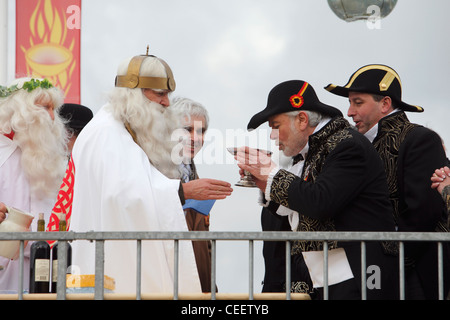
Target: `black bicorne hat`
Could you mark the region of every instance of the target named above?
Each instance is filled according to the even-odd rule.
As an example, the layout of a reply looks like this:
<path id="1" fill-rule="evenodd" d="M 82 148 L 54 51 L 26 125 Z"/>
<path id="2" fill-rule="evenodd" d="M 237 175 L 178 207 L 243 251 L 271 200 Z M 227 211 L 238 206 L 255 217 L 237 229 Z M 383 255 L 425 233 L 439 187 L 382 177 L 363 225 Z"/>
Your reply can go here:
<path id="1" fill-rule="evenodd" d="M 62 117 L 68 121 L 67 125 L 72 129 L 79 130 L 83 129 L 86 124 L 93 118 L 93 113 L 88 107 L 78 104 L 66 103 L 61 106 L 59 113 Z"/>
<path id="2" fill-rule="evenodd" d="M 395 70 L 387 66 L 378 64 L 373 64 L 362 67 L 352 74 L 348 82 L 345 86 L 339 86 L 332 84 L 330 84 L 324 88 L 334 94 L 345 97 L 348 97 L 350 91 L 357 92 L 374 94 L 384 96 L 389 96 L 393 101 L 395 106 L 405 111 L 416 112 L 423 112 L 424 108 L 417 106 L 408 104 L 402 101 L 402 87 L 399 75 Z"/>
<path id="3" fill-rule="evenodd" d="M 314 111 L 330 117 L 342 116 L 342 113 L 336 108 L 320 102 L 312 86 L 307 82 L 300 80 L 290 80 L 279 84 L 270 91 L 266 108 L 253 116 L 248 124 L 247 129 L 251 130 L 255 129 L 265 122 L 268 121 L 269 117 L 279 114 L 294 111 L 300 111 L 305 110 Z"/>

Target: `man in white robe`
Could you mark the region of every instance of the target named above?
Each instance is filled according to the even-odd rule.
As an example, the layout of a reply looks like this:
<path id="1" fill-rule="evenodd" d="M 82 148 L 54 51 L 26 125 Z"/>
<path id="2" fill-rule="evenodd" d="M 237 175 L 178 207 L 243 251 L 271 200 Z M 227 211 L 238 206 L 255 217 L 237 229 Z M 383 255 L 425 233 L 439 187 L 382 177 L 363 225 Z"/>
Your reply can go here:
<path id="1" fill-rule="evenodd" d="M 181 188 L 179 167 L 171 160 L 171 152 L 175 142 L 170 141 L 171 132 L 179 125 L 170 113 L 168 94 L 175 89 L 175 83 L 169 66 L 162 60 L 153 56 L 137 56 L 123 62 L 119 67 L 116 83 L 108 104 L 102 107 L 77 138 L 72 155 L 75 177 L 70 229 L 76 232 L 97 231 L 188 231 L 179 194 Z M 152 241 L 142 242 L 142 272 L 141 289 L 143 293 L 172 293 L 174 288 L 174 241 Z M 136 241 L 105 241 L 105 275 L 115 278 L 115 293 L 136 293 Z M 191 242 L 179 241 L 179 292 L 201 293 L 200 283 Z M 82 274 L 95 274 L 95 244 L 84 241 L 73 241 L 72 270 L 77 270 Z"/>
<path id="2" fill-rule="evenodd" d="M 41 80 L 22 78 L 14 81 L 9 88 L 2 87 L 0 102 L 0 202 L 0 224 L 7 216 L 7 207 L 13 207 L 29 213 L 35 216 L 29 231 L 37 231 L 37 218 L 39 213 L 44 213 L 45 220 L 48 221 L 67 163 L 67 149 L 66 144 L 68 140 L 63 122 L 58 114 L 58 110 L 63 103 L 63 92 L 59 89 L 52 87 L 47 88 L 49 83 L 44 81 L 41 87 Z M 0 256 L 0 292 L 17 292 L 19 284 L 19 260 L 12 260 Z M 23 289 L 27 292 L 29 285 L 29 271 L 30 267 L 29 252 L 32 241 L 25 247 Z"/>

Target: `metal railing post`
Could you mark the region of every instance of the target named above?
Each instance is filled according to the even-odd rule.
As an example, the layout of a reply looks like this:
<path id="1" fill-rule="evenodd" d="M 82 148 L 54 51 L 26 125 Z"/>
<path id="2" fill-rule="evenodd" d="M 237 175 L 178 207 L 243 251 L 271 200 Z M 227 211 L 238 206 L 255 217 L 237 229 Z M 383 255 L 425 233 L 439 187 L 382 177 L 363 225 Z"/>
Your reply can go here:
<path id="1" fill-rule="evenodd" d="M 98 240 L 98 238 L 95 242 L 95 281 L 94 300 L 104 300 L 104 257 L 105 255 L 104 250 L 105 240 Z"/>
<path id="2" fill-rule="evenodd" d="M 141 259 L 142 257 L 142 242 L 139 238 L 137 241 L 137 248 L 136 267 L 136 298 L 137 300 L 141 300 L 141 289 L 142 271 L 141 273 L 142 263 Z"/>
<path id="3" fill-rule="evenodd" d="M 399 272 L 400 280 L 399 278 L 400 284 L 399 282 L 400 290 L 400 300 L 405 300 L 405 273 L 404 254 L 404 244 L 401 240 L 399 243 Z"/>
<path id="4" fill-rule="evenodd" d="M 367 300 L 367 279 L 366 281 L 367 275 L 366 256 L 366 243 L 363 241 L 361 241 L 361 292 L 361 296 L 362 300 Z"/>
<path id="5" fill-rule="evenodd" d="M 253 291 L 254 291 L 253 288 L 254 268 L 254 244 L 253 240 L 249 240 L 249 300 L 253 300 L 254 296 Z"/>
<path id="6" fill-rule="evenodd" d="M 323 250 L 324 254 L 323 261 L 323 294 L 324 300 L 328 300 L 329 293 L 328 282 L 328 243 L 329 242 L 325 241 L 323 243 Z"/>
<path id="7" fill-rule="evenodd" d="M 285 283 L 286 289 L 286 300 L 291 300 L 291 245 L 290 241 L 286 241 L 286 253 L 285 251 L 286 257 L 285 256 L 286 265 L 285 267 L 286 271 L 286 285 Z"/>
<path id="8" fill-rule="evenodd" d="M 443 247 L 442 242 L 438 242 L 438 289 L 439 290 L 438 292 L 439 300 L 444 300 L 444 288 L 443 281 L 444 283 L 443 264 Z"/>
<path id="9" fill-rule="evenodd" d="M 178 300 L 178 293 L 179 285 L 178 287 L 179 275 L 179 242 L 176 238 L 174 241 L 174 279 L 173 298 L 174 300 Z"/>
<path id="10" fill-rule="evenodd" d="M 20 270 L 19 275 L 18 296 L 19 301 L 20 300 L 23 300 L 24 278 L 24 240 L 22 240 L 21 239 L 20 244 L 19 255 L 20 253 L 19 262 L 19 266 Z"/>
<path id="11" fill-rule="evenodd" d="M 216 240 L 214 239 L 212 240 L 211 241 L 211 300 L 215 300 L 216 298 Z"/>
<path id="12" fill-rule="evenodd" d="M 58 240 L 58 247 L 57 280 L 57 300 L 66 300 L 66 287 L 67 261 L 67 241 Z"/>

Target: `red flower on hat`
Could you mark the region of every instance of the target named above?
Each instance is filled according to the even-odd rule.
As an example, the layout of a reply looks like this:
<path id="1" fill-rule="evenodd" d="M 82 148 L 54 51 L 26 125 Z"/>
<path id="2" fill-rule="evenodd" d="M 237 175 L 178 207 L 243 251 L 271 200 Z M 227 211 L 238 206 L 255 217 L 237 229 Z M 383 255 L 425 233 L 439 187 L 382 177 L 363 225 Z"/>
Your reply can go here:
<path id="1" fill-rule="evenodd" d="M 303 104 L 304 102 L 304 98 L 301 96 L 297 94 L 290 97 L 290 101 L 291 105 L 295 108 L 300 108 Z"/>
<path id="2" fill-rule="evenodd" d="M 294 108 L 300 108 L 304 103 L 303 93 L 304 93 L 309 83 L 305 82 L 302 87 L 298 93 L 290 97 L 289 101 Z"/>

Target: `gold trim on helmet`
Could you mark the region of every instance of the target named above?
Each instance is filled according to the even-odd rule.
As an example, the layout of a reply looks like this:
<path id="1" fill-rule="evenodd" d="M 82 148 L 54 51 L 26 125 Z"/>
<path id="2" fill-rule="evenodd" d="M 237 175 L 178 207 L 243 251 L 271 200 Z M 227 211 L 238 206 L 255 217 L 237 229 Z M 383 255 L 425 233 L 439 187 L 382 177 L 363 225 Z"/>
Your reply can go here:
<path id="1" fill-rule="evenodd" d="M 136 56 L 132 58 L 128 66 L 127 75 L 116 76 L 115 85 L 116 87 L 137 88 L 141 88 L 156 89 L 174 91 L 176 87 L 176 85 L 171 68 L 168 65 L 165 61 L 152 55 L 148 55 L 148 48 L 147 51 L 147 55 L 142 55 Z M 168 78 L 162 77 L 157 77 L 139 76 L 140 68 L 143 62 L 147 57 L 153 57 L 163 64 Z"/>

